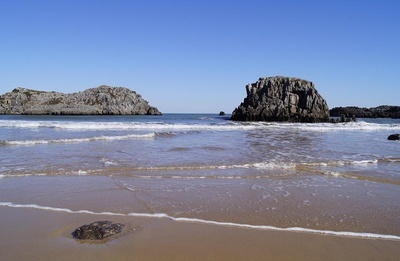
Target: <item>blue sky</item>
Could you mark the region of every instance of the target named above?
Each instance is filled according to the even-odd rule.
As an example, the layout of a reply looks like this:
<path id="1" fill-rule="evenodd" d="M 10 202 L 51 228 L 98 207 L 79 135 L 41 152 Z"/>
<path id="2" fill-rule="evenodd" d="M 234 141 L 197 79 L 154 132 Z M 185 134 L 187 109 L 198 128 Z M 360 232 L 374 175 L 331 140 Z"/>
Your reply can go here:
<path id="1" fill-rule="evenodd" d="M 400 105 L 399 83 L 400 71 L 400 1 L 306 1 L 259 1 L 255 0 L 203 1 L 102 0 L 92 1 L 43 1 L 1 0 L 0 8 L 0 94 L 20 86 L 32 89 L 70 93 L 80 91 L 103 84 L 127 87 L 138 92 L 147 100 L 163 112 L 230 112 L 241 103 L 246 95 L 245 85 L 256 81 L 260 77 L 281 75 L 306 79 L 314 82 L 317 89 L 328 102 L 329 107 L 354 105 L 364 107 L 378 106 L 383 104 Z"/>

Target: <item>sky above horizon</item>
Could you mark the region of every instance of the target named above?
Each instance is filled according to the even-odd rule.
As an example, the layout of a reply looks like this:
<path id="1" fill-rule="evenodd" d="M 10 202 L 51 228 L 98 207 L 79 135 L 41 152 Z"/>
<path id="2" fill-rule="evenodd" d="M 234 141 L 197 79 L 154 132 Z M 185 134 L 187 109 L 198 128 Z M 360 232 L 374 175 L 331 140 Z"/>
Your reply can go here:
<path id="1" fill-rule="evenodd" d="M 137 92 L 162 112 L 193 112 L 216 113 L 223 111 L 230 113 L 242 102 L 246 95 L 245 86 L 258 80 L 258 78 L 278 75 L 301 78 L 314 82 L 316 89 L 327 101 L 329 107 L 344 106 L 374 107 L 380 105 L 400 105 L 399 83 L 400 69 L 400 1 L 352 1 L 301 1 L 235 0 L 225 1 L 131 0 L 95 1 L 1 0 L 0 5 L 0 95 L 18 87 L 47 91 L 71 93 L 102 85 L 127 87 Z"/>

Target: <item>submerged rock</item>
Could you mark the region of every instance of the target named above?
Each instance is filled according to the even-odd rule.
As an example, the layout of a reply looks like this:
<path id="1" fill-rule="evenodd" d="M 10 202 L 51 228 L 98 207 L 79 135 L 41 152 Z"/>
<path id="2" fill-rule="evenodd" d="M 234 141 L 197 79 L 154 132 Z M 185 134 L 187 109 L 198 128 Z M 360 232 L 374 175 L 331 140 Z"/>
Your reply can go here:
<path id="1" fill-rule="evenodd" d="M 389 140 L 400 140 L 400 134 L 393 134 L 389 136 L 388 139 Z"/>
<path id="2" fill-rule="evenodd" d="M 333 123 L 338 123 L 353 122 L 357 122 L 357 118 L 353 114 L 351 118 L 350 117 L 346 117 L 343 113 L 341 116 L 335 119 L 333 118 L 331 118 L 330 122 Z"/>
<path id="3" fill-rule="evenodd" d="M 319 95 L 312 82 L 296 78 L 278 76 L 274 77 L 260 78 L 257 82 L 246 85 L 247 96 L 241 104 L 233 111 L 231 119 L 241 121 L 279 121 L 302 122 L 327 122 L 330 120 L 329 115 L 329 109 L 325 100 Z"/>
<path id="4" fill-rule="evenodd" d="M 56 92 L 47 92 L 21 88 L 17 88 L 12 91 L 0 96 L 0 114 L 50 115 L 161 115 L 158 109 L 149 105 L 147 101 L 142 98 L 141 95 L 127 88 L 119 87 L 112 87 L 103 85 L 96 88 L 88 89 L 82 92 L 67 94 Z"/>
<path id="5" fill-rule="evenodd" d="M 82 240 L 101 240 L 119 233 L 121 232 L 124 226 L 123 224 L 117 223 L 113 223 L 110 221 L 99 221 L 86 225 L 84 225 L 78 228 L 71 233 L 74 238 Z"/>

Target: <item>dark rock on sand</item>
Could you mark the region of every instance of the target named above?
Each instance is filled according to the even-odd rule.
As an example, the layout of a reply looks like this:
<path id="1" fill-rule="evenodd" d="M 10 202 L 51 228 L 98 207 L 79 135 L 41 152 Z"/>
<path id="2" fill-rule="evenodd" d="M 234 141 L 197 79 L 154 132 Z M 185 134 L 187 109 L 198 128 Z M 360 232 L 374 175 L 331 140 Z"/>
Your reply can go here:
<path id="1" fill-rule="evenodd" d="M 393 134 L 389 136 L 388 139 L 389 140 L 400 140 L 400 134 Z"/>
<path id="2" fill-rule="evenodd" d="M 355 117 L 360 118 L 400 118 L 400 106 L 394 106 L 382 105 L 382 106 L 367 108 L 362 108 L 353 106 L 343 107 L 336 107 L 331 109 L 330 112 L 330 116 L 333 117 L 340 117 L 341 115 L 345 115 L 345 117 L 350 117 L 354 115 Z"/>
<path id="3" fill-rule="evenodd" d="M 279 121 L 302 122 L 329 122 L 329 109 L 326 102 L 316 90 L 313 83 L 302 79 L 278 76 L 274 77 L 260 78 L 257 82 L 246 85 L 247 96 L 237 109 L 233 111 L 231 119 L 241 121 Z"/>
<path id="4" fill-rule="evenodd" d="M 17 88 L 10 92 L 4 94 L 0 96 L 0 114 L 50 115 L 161 115 L 158 109 L 149 105 L 148 102 L 135 92 L 123 87 L 112 87 L 104 85 L 99 87 L 88 89 L 82 92 L 67 94 L 56 92 L 47 92 L 21 88 Z"/>
<path id="5" fill-rule="evenodd" d="M 77 239 L 84 240 L 101 240 L 106 238 L 117 234 L 121 232 L 124 226 L 123 224 L 117 223 L 113 223 L 110 221 L 98 221 L 92 223 L 88 225 L 84 225 L 78 228 L 74 231 L 72 232 L 72 236 Z"/>

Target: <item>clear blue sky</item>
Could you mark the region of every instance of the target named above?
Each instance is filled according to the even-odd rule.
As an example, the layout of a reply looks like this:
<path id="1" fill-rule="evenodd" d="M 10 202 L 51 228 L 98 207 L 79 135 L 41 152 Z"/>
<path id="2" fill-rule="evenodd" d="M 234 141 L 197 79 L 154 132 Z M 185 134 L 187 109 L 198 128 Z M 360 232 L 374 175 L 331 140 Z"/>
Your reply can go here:
<path id="1" fill-rule="evenodd" d="M 329 107 L 354 105 L 370 107 L 383 104 L 400 105 L 400 1 L 395 0 L 333 1 L 265 1 L 249 0 L 203 1 L 101 0 L 92 1 L 78 0 L 59 1 L 53 0 L 0 0 L 0 94 L 20 86 L 33 89 L 71 93 L 104 84 L 127 87 L 138 92 L 147 100 L 163 112 L 230 112 L 241 103 L 246 95 L 245 84 L 254 82 L 260 77 L 281 75 L 301 78 L 315 82 L 317 89 L 328 102 Z"/>

